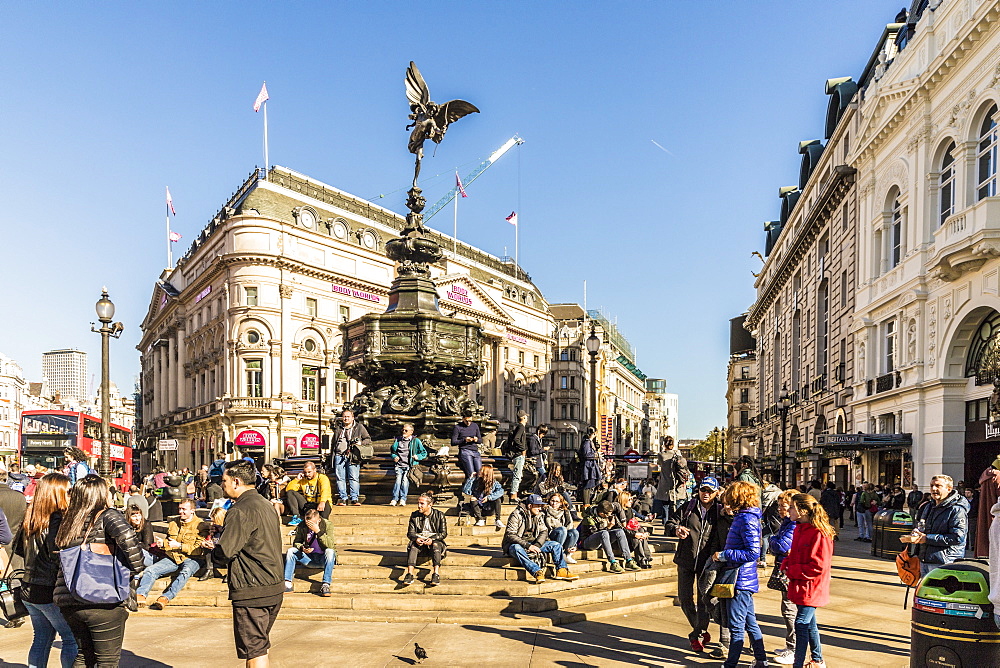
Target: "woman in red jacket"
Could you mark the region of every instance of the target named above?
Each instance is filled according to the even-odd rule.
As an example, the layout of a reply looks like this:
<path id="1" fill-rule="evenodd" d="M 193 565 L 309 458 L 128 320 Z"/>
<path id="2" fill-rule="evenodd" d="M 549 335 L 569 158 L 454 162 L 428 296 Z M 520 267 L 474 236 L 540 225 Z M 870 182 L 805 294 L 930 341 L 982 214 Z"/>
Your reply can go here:
<path id="1" fill-rule="evenodd" d="M 797 524 L 793 536 L 790 550 L 780 566 L 789 578 L 788 599 L 796 604 L 794 668 L 825 668 L 816 618 L 816 609 L 829 603 L 829 590 L 834 537 L 836 532 L 830 523 L 827 513 L 814 497 L 807 494 L 795 494 L 789 512 L 789 518 Z M 811 646 L 811 661 L 806 665 L 805 660 L 807 646 Z"/>

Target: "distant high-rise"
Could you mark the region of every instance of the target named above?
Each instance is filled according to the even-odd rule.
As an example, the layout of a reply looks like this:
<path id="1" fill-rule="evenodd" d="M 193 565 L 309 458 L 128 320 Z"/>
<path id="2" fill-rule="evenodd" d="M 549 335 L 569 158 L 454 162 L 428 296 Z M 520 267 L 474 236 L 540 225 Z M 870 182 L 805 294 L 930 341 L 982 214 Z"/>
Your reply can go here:
<path id="1" fill-rule="evenodd" d="M 61 349 L 42 353 L 42 371 L 50 390 L 53 394 L 58 392 L 62 397 L 72 397 L 83 403 L 88 397 L 87 386 L 87 353 L 76 349 Z"/>

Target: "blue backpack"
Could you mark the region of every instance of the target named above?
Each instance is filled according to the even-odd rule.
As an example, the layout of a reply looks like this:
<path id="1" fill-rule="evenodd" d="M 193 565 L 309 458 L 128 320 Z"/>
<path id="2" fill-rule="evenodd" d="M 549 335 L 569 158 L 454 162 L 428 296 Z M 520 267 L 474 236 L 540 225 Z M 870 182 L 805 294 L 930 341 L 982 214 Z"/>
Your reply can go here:
<path id="1" fill-rule="evenodd" d="M 225 468 L 226 460 L 220 459 L 215 461 L 209 466 L 208 474 L 210 479 L 217 478 L 221 478 L 223 474 Z"/>

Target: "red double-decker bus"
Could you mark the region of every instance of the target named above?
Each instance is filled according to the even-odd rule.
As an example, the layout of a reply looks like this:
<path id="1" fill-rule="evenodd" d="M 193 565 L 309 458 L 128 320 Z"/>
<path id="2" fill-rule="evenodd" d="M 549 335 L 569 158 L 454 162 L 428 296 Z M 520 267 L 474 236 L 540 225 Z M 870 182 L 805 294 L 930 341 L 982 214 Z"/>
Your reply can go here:
<path id="1" fill-rule="evenodd" d="M 64 450 L 69 447 L 78 447 L 90 457 L 89 465 L 96 470 L 101 453 L 101 419 L 81 412 L 52 410 L 29 410 L 22 412 L 20 428 L 19 453 L 22 468 L 30 464 L 60 471 L 65 464 Z M 111 463 L 115 485 L 125 493 L 133 481 L 133 461 L 132 434 L 130 429 L 112 423 L 110 427 Z"/>

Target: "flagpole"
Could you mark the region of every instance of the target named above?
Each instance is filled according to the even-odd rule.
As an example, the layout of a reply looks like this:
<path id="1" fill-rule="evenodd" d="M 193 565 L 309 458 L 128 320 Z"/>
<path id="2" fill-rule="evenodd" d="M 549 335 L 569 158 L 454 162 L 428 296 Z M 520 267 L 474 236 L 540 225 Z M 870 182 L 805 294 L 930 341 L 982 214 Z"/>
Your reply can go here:
<path id="1" fill-rule="evenodd" d="M 520 224 L 519 217 L 515 219 L 515 266 L 519 266 L 518 253 L 519 255 L 519 230 Z"/>
<path id="2" fill-rule="evenodd" d="M 170 229 L 170 216 L 169 193 L 168 187 L 166 190 L 168 200 L 165 201 L 166 211 L 166 234 L 167 256 L 168 260 L 167 265 L 168 270 L 173 268 L 172 261 L 172 251 L 170 237 L 171 230 Z"/>
<path id="3" fill-rule="evenodd" d="M 263 108 L 264 132 L 263 136 L 264 142 L 264 163 L 265 179 L 266 181 L 269 164 L 268 147 L 268 132 L 267 109 L 267 99 L 263 103 Z"/>
<path id="4" fill-rule="evenodd" d="M 458 207 L 458 202 L 460 191 L 457 191 L 454 200 L 454 215 L 453 238 L 453 254 L 457 255 L 457 229 Z"/>

